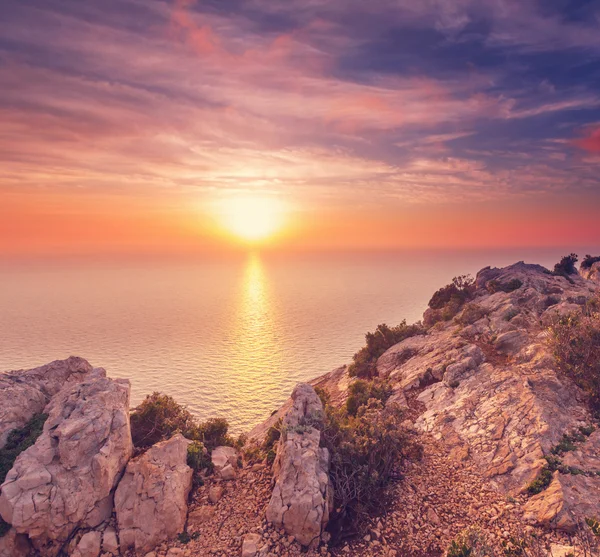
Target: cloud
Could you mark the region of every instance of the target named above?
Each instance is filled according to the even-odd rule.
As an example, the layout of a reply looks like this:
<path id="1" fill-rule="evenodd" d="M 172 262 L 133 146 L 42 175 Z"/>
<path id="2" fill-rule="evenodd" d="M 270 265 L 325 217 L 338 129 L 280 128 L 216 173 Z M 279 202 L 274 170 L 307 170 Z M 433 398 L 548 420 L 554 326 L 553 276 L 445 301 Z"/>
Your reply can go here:
<path id="1" fill-rule="evenodd" d="M 573 141 L 574 145 L 582 149 L 591 153 L 600 153 L 600 125 L 596 125 L 594 126 L 590 126 L 585 132 L 584 136 Z"/>

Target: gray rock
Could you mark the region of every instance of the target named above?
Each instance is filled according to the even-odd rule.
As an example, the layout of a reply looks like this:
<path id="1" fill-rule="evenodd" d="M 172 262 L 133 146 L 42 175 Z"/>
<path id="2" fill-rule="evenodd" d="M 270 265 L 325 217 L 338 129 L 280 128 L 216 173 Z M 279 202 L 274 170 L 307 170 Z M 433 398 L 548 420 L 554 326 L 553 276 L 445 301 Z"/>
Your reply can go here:
<path id="1" fill-rule="evenodd" d="M 277 526 L 284 528 L 287 533 L 295 537 L 300 544 L 307 546 L 318 543 L 321 534 L 328 521 L 333 499 L 332 490 L 329 479 L 329 455 L 327 449 L 320 448 L 320 431 L 310 424 L 322 423 L 324 416 L 322 404 L 314 389 L 309 384 L 298 384 L 292 395 L 292 406 L 283 420 L 283 432 L 278 444 L 277 455 L 273 468 L 275 483 L 273 493 L 266 512 L 267 520 Z"/>
<path id="2" fill-rule="evenodd" d="M 189 441 L 179 434 L 170 439 L 155 445 L 141 456 L 129 462 L 124 475 L 117 488 L 115 495 L 115 505 L 121 550 L 123 552 L 133 548 L 138 554 L 143 554 L 153 549 L 156 545 L 173 537 L 183 531 L 187 514 L 187 500 L 192 484 L 192 469 L 186 464 Z"/>
<path id="3" fill-rule="evenodd" d="M 52 398 L 45 411 L 49 416 L 44 426 L 43 432 L 34 445 L 19 455 L 0 490 L 0 513 L 5 521 L 13 525 L 17 532 L 27 534 L 38 551 L 43 555 L 53 556 L 75 530 L 82 527 L 94 527 L 110 516 L 112 505 L 112 493 L 132 452 L 132 446 L 129 422 L 129 381 L 113 380 L 97 375 L 81 383 L 64 389 Z"/>

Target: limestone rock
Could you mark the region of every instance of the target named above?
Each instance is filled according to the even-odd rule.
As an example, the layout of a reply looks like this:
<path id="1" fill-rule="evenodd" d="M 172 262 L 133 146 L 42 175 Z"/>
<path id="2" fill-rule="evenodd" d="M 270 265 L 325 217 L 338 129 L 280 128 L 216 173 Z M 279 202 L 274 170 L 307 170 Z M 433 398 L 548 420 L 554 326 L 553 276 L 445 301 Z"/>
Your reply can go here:
<path id="1" fill-rule="evenodd" d="M 580 269 L 580 272 L 583 278 L 600 283 L 600 261 L 599 261 L 592 264 L 591 267 L 584 269 Z"/>
<path id="2" fill-rule="evenodd" d="M 46 365 L 34 369 L 15 371 L 0 374 L 0 448 L 4 447 L 10 430 L 24 426 L 36 413 L 41 413 L 52 397 L 66 386 L 81 382 L 93 372 L 92 366 L 84 359 L 77 357 L 71 357 L 65 360 L 58 360 Z M 104 374 L 103 370 L 97 370 L 98 374 Z"/>
<path id="3" fill-rule="evenodd" d="M 212 486 L 209 490 L 209 500 L 212 504 L 216 504 L 222 497 L 224 492 L 224 490 L 222 486 L 216 485 L 217 486 Z"/>
<path id="4" fill-rule="evenodd" d="M 552 274 L 539 265 L 529 265 L 521 262 L 502 269 L 483 269 L 477 276 L 473 303 L 480 307 L 485 317 L 467 326 L 452 321 L 440 322 L 423 334 L 407 339 L 390 348 L 376 361 L 379 375 L 388 379 L 393 387 L 392 401 L 401 401 L 410 390 L 419 389 L 418 401 L 425 405 L 425 411 L 416 419 L 415 428 L 432 434 L 446 445 L 447 452 L 457 460 L 472 459 L 494 487 L 508 495 L 517 495 L 535 478 L 545 462 L 544 458 L 560 441 L 563 435 L 589 423 L 591 418 L 581 391 L 567 378 L 559 374 L 546 342 L 546 327 L 558 315 L 572 311 L 579 312 L 588 299 L 598 291 L 598 284 L 574 274 L 570 280 Z M 528 511 L 530 517 L 559 528 L 570 529 L 575 518 L 581 520 L 589 498 L 583 494 L 600 489 L 600 477 L 590 474 L 586 476 L 561 475 L 559 483 L 531 504 L 536 508 Z M 592 473 L 599 470 L 600 432 L 593 435 L 575 451 L 564 455 L 564 464 Z M 586 512 L 599 512 L 587 507 Z"/>
<path id="5" fill-rule="evenodd" d="M 0 537 L 0 557 L 28 557 L 31 555 L 32 549 L 27 536 L 22 534 L 18 534 L 14 528 L 11 528 L 4 536 Z"/>
<path id="6" fill-rule="evenodd" d="M 236 476 L 235 468 L 237 467 L 238 456 L 237 452 L 233 447 L 225 446 L 219 446 L 212 451 L 211 460 L 216 474 L 225 480 L 233 480 Z"/>
<path id="7" fill-rule="evenodd" d="M 96 557 L 100 554 L 102 533 L 98 531 L 91 531 L 84 534 L 77 545 L 75 550 L 72 554 L 72 557 Z"/>
<path id="8" fill-rule="evenodd" d="M 328 475 L 329 471 L 329 455 L 327 449 L 320 448 L 320 431 L 311 425 L 321 423 L 324 417 L 322 403 L 314 390 L 309 384 L 298 384 L 292 395 L 292 406 L 283 420 L 283 433 L 279 441 L 274 468 L 275 487 L 266 512 L 267 520 L 277 526 L 284 528 L 287 533 L 295 537 L 302 545 L 307 546 L 318 541 L 322 531 L 327 523 L 333 498 Z"/>
<path id="9" fill-rule="evenodd" d="M 119 545 L 115 529 L 111 526 L 106 528 L 103 534 L 102 541 L 102 551 L 109 554 L 114 555 L 119 555 Z"/>
<path id="10" fill-rule="evenodd" d="M 140 554 L 150 551 L 158 544 L 173 537 L 183 531 L 187 514 L 187 499 L 192 485 L 192 469 L 186 464 L 189 441 L 179 434 L 170 439 L 155 445 L 140 457 L 130 461 L 115 493 L 115 509 L 118 523 L 121 552 L 133 548 Z"/>
<path id="11" fill-rule="evenodd" d="M 95 527 L 110 516 L 112 492 L 132 452 L 132 446 L 129 422 L 129 381 L 113 380 L 99 376 L 92 376 L 89 380 L 64 389 L 54 396 L 45 410 L 49 415 L 41 435 L 34 445 L 19 455 L 0 490 L 0 513 L 5 521 L 13 525 L 17 532 L 27 534 L 38 551 L 44 555 L 55 555 L 74 530 L 81 527 Z"/>
<path id="12" fill-rule="evenodd" d="M 258 552 L 258 545 L 260 541 L 260 535 L 255 533 L 245 535 L 243 539 L 241 557 L 255 557 Z"/>

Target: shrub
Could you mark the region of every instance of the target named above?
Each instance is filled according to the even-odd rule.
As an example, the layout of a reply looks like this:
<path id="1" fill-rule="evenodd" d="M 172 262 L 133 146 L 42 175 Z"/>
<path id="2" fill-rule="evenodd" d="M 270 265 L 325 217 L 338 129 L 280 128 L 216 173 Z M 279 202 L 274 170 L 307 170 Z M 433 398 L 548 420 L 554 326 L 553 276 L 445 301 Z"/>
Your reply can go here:
<path id="1" fill-rule="evenodd" d="M 420 324 L 407 325 L 406 320 L 403 320 L 400 324 L 394 327 L 390 327 L 385 324 L 380 324 L 373 333 L 369 332 L 365 335 L 366 345 L 353 356 L 353 363 L 348 367 L 348 372 L 351 377 L 372 378 L 377 374 L 376 369 L 376 362 L 379 357 L 392 346 L 408 338 L 419 334 L 423 334 L 424 330 Z"/>
<path id="2" fill-rule="evenodd" d="M 202 432 L 190 412 L 178 403 L 170 396 L 155 392 L 151 395 L 148 395 L 142 403 L 131 413 L 131 427 L 133 443 L 137 447 L 146 448 L 179 432 L 187 438 L 193 440 L 202 441 Z"/>
<path id="3" fill-rule="evenodd" d="M 490 312 L 478 304 L 474 303 L 468 303 L 464 308 L 461 314 L 456 318 L 456 322 L 460 324 L 465 326 L 470 325 L 474 323 L 488 314 Z"/>
<path id="4" fill-rule="evenodd" d="M 346 403 L 346 410 L 349 416 L 356 416 L 360 407 L 364 406 L 372 399 L 385 403 L 392 393 L 391 385 L 385 381 L 378 382 L 374 381 L 357 380 L 349 386 L 349 391 Z"/>
<path id="5" fill-rule="evenodd" d="M 11 469 L 18 455 L 25 450 L 34 444 L 43 431 L 43 426 L 47 418 L 47 414 L 37 414 L 21 428 L 15 429 L 10 432 L 5 445 L 0 451 L 0 486 L 4 481 L 6 476 Z"/>
<path id="6" fill-rule="evenodd" d="M 593 518 L 586 518 L 585 521 L 595 536 L 600 537 L 600 522 L 597 520 Z"/>
<path id="7" fill-rule="evenodd" d="M 462 275 L 453 278 L 452 282 L 435 292 L 428 304 L 431 309 L 442 309 L 451 302 L 456 301 L 461 305 L 474 294 L 475 284 L 473 278 L 469 275 Z"/>
<path id="8" fill-rule="evenodd" d="M 188 445 L 187 454 L 187 464 L 193 470 L 195 474 L 199 473 L 205 469 L 212 471 L 212 462 L 208 452 L 202 442 L 194 441 Z"/>
<path id="9" fill-rule="evenodd" d="M 494 550 L 489 541 L 488 537 L 485 532 L 478 527 L 473 526 L 460 533 L 451 543 L 447 551 L 447 557 L 479 557 L 490 556 L 495 554 Z"/>
<path id="10" fill-rule="evenodd" d="M 596 413 L 600 413 L 600 312 L 594 309 L 585 313 L 572 313 L 566 316 L 558 317 L 549 329 L 549 346 L 558 367 L 561 371 L 574 380 L 576 384 L 587 393 L 592 410 Z M 595 307 L 591 303 L 589 307 Z"/>
<path id="11" fill-rule="evenodd" d="M 577 274 L 576 264 L 578 260 L 577 254 L 571 253 L 570 255 L 562 257 L 559 263 L 555 264 L 553 274 L 557 276 L 562 276 L 566 278 L 570 279 L 569 275 L 573 275 Z"/>
<path id="12" fill-rule="evenodd" d="M 418 449 L 401 426 L 402 413 L 396 406 L 384 409 L 381 402 L 372 398 L 367 402 L 358 406 L 355 415 L 350 414 L 346 407 L 337 409 L 331 406 L 323 392 L 319 392 L 325 407 L 325 420 L 322 429 L 321 442 L 323 446 L 327 447 L 331 456 L 330 476 L 333 486 L 335 511 L 330 521 L 329 528 L 336 538 L 345 530 L 359 531 L 369 514 L 379 509 L 383 502 L 386 489 L 393 476 L 395 466 L 412 453 L 418 453 Z"/>
<path id="13" fill-rule="evenodd" d="M 520 288 L 523 284 L 521 280 L 515 278 L 506 283 L 501 283 L 494 279 L 491 280 L 486 283 L 486 289 L 491 293 L 502 292 L 509 293 L 514 291 Z"/>
<path id="14" fill-rule="evenodd" d="M 211 418 L 201 424 L 199 428 L 201 432 L 204 445 L 210 450 L 214 449 L 218 446 L 226 445 L 233 446 L 235 441 L 227 434 L 229 426 L 227 421 L 222 418 Z"/>
<path id="15" fill-rule="evenodd" d="M 600 256 L 594 257 L 588 254 L 589 255 L 586 255 L 582 261 L 581 265 L 581 269 L 586 269 L 591 268 L 594 263 L 599 262 L 600 262 Z"/>
<path id="16" fill-rule="evenodd" d="M 549 486 L 552 481 L 553 477 L 553 473 L 551 469 L 546 465 L 540 471 L 537 476 L 527 487 L 527 492 L 531 495 L 539 494 L 543 491 Z"/>
<path id="17" fill-rule="evenodd" d="M 234 441 L 228 434 L 228 424 L 226 420 L 221 418 L 212 418 L 203 423 L 199 424 L 188 410 L 177 402 L 170 396 L 155 392 L 151 395 L 148 395 L 140 405 L 134 409 L 131 415 L 131 429 L 133 442 L 136 447 L 144 449 L 162 440 L 167 439 L 176 433 L 180 433 L 189 440 L 202 442 L 209 451 L 220 445 L 233 445 Z"/>

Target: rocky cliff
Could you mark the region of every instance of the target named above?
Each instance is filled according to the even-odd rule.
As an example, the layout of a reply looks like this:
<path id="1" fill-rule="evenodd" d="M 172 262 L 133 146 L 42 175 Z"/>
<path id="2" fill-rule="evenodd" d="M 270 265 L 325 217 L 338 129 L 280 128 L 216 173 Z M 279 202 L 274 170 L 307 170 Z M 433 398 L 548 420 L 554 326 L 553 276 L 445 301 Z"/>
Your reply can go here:
<path id="1" fill-rule="evenodd" d="M 27 555 L 93 557 L 101 555 L 207 555 L 255 557 L 306 555 L 441 556 L 455 542 L 457 549 L 466 539 L 485 539 L 487 550 L 456 555 L 594 555 L 593 543 L 583 535 L 587 520 L 600 518 L 600 427 L 589 406 L 589 395 L 560 369 L 549 345 L 549 326 L 561 316 L 583 315 L 599 292 L 598 262 L 581 274 L 556 275 L 539 266 L 520 263 L 501 269 L 481 269 L 465 297 L 449 309 L 437 303 L 425 313 L 425 326 L 415 328 L 411 335 L 390 346 L 372 362 L 372 381 L 385 386 L 386 396 L 370 406 L 372 412 L 400 407 L 404 409 L 402 428 L 419 441 L 423 456 L 396 462 L 396 480 L 389 485 L 384 511 L 371 517 L 359 535 L 328 548 L 327 521 L 335 510 L 330 471 L 331 454 L 322 446 L 326 412 L 312 385 L 326 395 L 331 408 L 343 409 L 357 379 L 344 366 L 296 389 L 290 401 L 249 434 L 244 450 L 221 446 L 212 452 L 212 476 L 205 470 L 202 485 L 191 485 L 192 471 L 186 464 L 187 440 L 177 435 L 132 459 L 128 382 L 113 380 L 78 357 L 30 370 L 0 375 L 0 447 L 7 443 L 10 433 L 41 413 L 46 417 L 42 432 L 33 445 L 19 454 L 0 489 L 0 514 L 5 522 L 0 547 L 0 557 Z"/>

